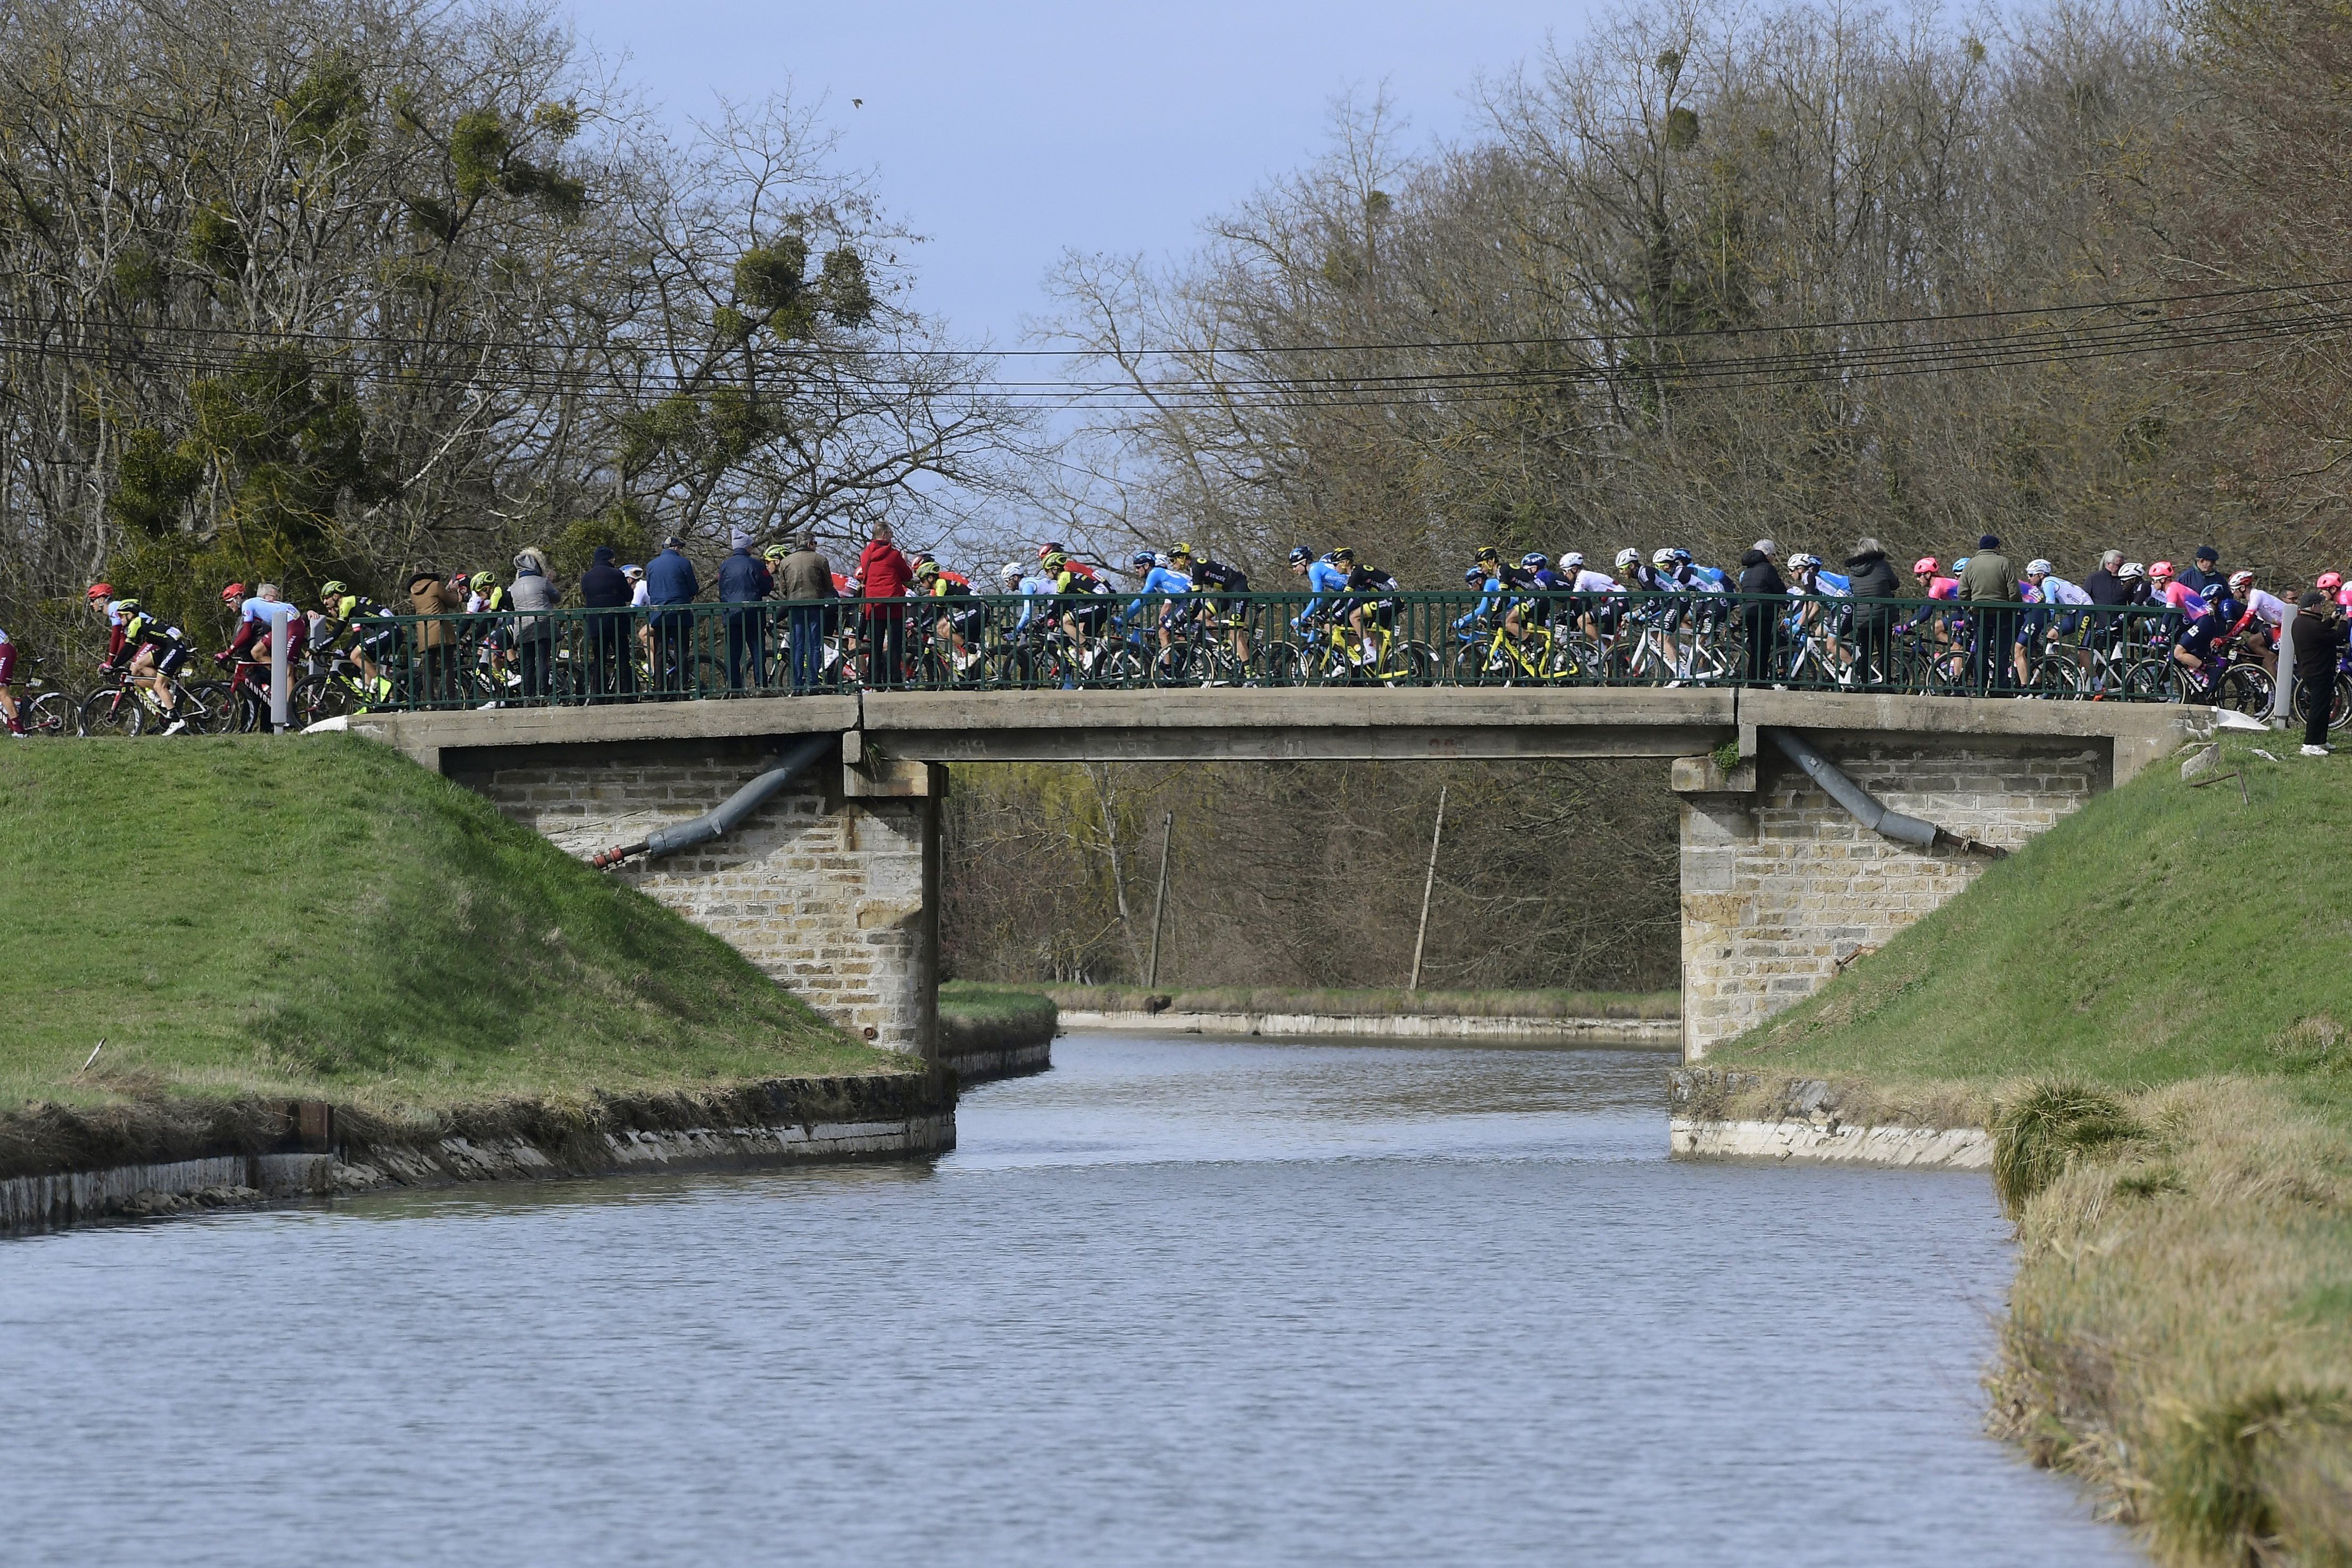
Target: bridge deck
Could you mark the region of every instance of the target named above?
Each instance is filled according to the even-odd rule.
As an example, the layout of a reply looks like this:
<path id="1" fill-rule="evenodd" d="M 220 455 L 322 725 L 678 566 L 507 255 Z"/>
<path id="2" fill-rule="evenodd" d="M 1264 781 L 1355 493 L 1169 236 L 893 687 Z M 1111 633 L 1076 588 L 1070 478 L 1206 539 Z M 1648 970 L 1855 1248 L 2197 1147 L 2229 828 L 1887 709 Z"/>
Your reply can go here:
<path id="1" fill-rule="evenodd" d="M 2174 706 L 1751 690 L 1606 688 L 1186 689 L 1097 692 L 869 692 L 860 695 L 366 715 L 352 726 L 437 768 L 446 751 L 558 745 L 605 747 L 714 738 L 782 738 L 817 733 L 856 734 L 858 748 L 903 761 L 1672 758 L 1703 754 L 1731 739 L 1751 757 L 1759 727 L 1824 732 L 2101 739 L 2112 744 L 2116 783 L 2213 724 L 2211 710 Z"/>

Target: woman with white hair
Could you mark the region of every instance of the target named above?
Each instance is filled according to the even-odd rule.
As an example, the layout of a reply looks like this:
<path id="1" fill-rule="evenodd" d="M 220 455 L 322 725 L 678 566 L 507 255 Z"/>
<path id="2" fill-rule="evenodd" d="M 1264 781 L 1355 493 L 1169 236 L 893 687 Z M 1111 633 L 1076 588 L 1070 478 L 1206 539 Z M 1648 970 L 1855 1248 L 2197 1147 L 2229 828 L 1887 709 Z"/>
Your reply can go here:
<path id="1" fill-rule="evenodd" d="M 521 681 L 520 695 L 527 700 L 543 699 L 548 694 L 552 664 L 553 620 L 544 612 L 555 610 L 559 594 L 548 575 L 544 555 L 535 548 L 525 548 L 512 559 L 516 576 L 509 593 L 509 604 L 519 612 L 511 629 Z"/>

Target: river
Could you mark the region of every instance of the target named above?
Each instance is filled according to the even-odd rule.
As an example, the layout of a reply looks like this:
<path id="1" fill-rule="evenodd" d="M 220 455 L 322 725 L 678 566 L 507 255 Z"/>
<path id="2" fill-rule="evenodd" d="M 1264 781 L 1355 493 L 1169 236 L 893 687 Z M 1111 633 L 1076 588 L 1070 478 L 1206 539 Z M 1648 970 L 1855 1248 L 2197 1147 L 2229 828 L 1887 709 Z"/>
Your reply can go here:
<path id="1" fill-rule="evenodd" d="M 1052 1074 L 971 1091 L 955 1154 L 928 1169 L 879 1166 L 374 1196 L 323 1207 L 180 1219 L 0 1242 L 0 1412 L 11 1449 L 0 1477 L 0 1560 L 12 1563 L 1136 1563 L 2094 1564 L 2137 1560 L 2072 1490 L 1979 1434 L 1981 1369 L 2012 1259 L 1981 1175 L 1671 1165 L 1658 1055 L 1065 1036 Z"/>

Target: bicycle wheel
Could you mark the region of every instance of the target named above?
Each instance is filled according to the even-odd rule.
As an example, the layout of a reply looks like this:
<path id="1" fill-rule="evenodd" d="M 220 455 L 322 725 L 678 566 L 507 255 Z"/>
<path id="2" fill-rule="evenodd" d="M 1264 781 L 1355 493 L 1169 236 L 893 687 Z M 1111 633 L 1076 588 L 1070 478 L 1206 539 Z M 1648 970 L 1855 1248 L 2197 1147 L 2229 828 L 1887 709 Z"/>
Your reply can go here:
<path id="1" fill-rule="evenodd" d="M 1500 673 L 1496 666 L 1496 655 L 1488 638 L 1481 636 L 1472 640 L 1457 640 L 1451 647 L 1448 677 L 1453 685 L 1467 686 L 1486 685 L 1499 681 Z"/>
<path id="2" fill-rule="evenodd" d="M 46 691 L 25 701 L 19 705 L 19 716 L 26 733 L 36 737 L 53 738 L 75 735 L 78 731 L 78 716 L 72 702 L 62 692 Z"/>
<path id="3" fill-rule="evenodd" d="M 2046 653 L 2034 662 L 2030 670 L 2030 688 L 2033 694 L 2049 698 L 2063 698 L 2078 695 L 2081 667 L 2070 653 Z"/>
<path id="4" fill-rule="evenodd" d="M 2274 688 L 2270 676 L 2257 665 L 2238 664 L 2226 668 L 2220 680 L 2212 698 L 2220 706 L 2254 716 L 2267 716 L 2273 703 Z"/>
<path id="5" fill-rule="evenodd" d="M 1160 651 L 1152 661 L 1150 675 L 1150 683 L 1157 686 L 1179 686 L 1197 684 L 1194 673 L 1196 651 L 1192 643 L 1179 642 Z"/>
<path id="6" fill-rule="evenodd" d="M 1438 677 L 1438 657 L 1427 644 L 1416 642 L 1408 642 L 1391 651 L 1391 668 L 1383 675 L 1388 684 L 1394 685 L 1426 686 L 1436 685 Z"/>
<path id="7" fill-rule="evenodd" d="M 2149 702 L 2172 701 L 2171 672 L 2175 667 L 2169 659 L 2144 658 L 2130 665 L 2125 672 L 2123 681 L 2124 694 L 2129 700 Z"/>
<path id="8" fill-rule="evenodd" d="M 79 714 L 79 728 L 81 735 L 102 737 L 131 737 L 141 734 L 145 715 L 144 706 L 127 689 L 110 686 L 93 693 L 83 703 Z"/>
<path id="9" fill-rule="evenodd" d="M 332 718 L 349 716 L 359 706 L 358 699 L 348 681 L 334 674 L 322 674 L 308 678 L 297 687 L 293 695 L 294 712 L 299 723 L 306 726 Z"/>
<path id="10" fill-rule="evenodd" d="M 189 730 L 204 734 L 224 733 L 227 727 L 226 718 L 230 695 L 229 685 L 226 682 L 209 681 L 190 684 L 182 687 L 183 710 L 190 715 Z"/>
<path id="11" fill-rule="evenodd" d="M 1300 652 L 1296 645 L 1286 643 L 1269 643 L 1256 651 L 1257 679 L 1267 686 L 1290 686 L 1299 684 Z"/>

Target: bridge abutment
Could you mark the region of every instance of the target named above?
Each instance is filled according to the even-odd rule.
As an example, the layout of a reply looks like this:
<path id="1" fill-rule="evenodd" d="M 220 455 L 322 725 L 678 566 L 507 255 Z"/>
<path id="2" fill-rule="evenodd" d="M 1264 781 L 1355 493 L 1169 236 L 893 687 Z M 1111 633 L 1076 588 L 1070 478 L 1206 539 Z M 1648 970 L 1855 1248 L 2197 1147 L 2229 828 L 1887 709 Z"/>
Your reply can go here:
<path id="1" fill-rule="evenodd" d="M 935 1054 L 940 800 L 945 771 L 921 766 L 848 768 L 831 758 L 794 780 L 725 836 L 662 859 L 627 862 L 613 873 L 724 940 L 833 1021 L 884 1047 L 926 1055 Z M 538 745 L 453 750 L 437 758 L 446 775 L 581 859 L 710 811 L 772 760 L 774 744 L 752 738 L 716 738 L 610 746 Z"/>
<path id="2" fill-rule="evenodd" d="M 1768 747 L 1727 774 L 1710 757 L 1677 759 L 1673 782 L 1681 799 L 1682 1008 L 1685 1059 L 1691 1061 L 1823 987 L 1857 956 L 1877 947 L 1961 891 L 1990 862 L 1957 848 L 1927 850 L 1889 841 L 1864 828 L 1792 764 Z M 2114 782 L 2114 748 L 2107 737 L 1807 733 L 1805 737 L 1840 769 L 1889 807 L 1986 845 L 2014 850 Z"/>

